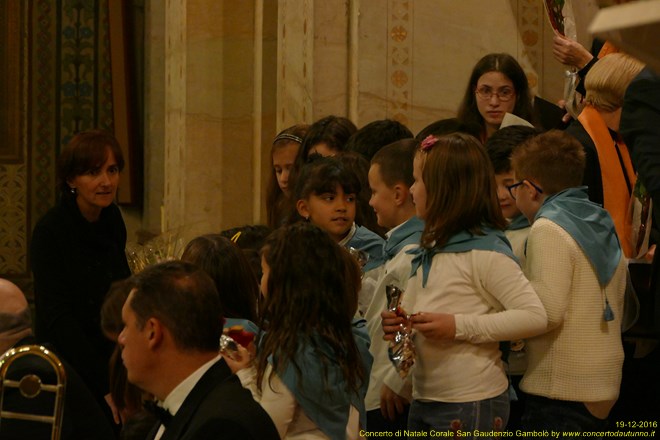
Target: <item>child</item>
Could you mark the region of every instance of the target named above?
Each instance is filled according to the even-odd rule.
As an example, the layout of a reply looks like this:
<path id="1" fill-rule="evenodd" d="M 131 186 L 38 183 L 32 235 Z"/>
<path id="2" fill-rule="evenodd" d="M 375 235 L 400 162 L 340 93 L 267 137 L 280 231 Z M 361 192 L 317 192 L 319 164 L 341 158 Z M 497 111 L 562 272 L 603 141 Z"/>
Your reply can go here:
<path id="1" fill-rule="evenodd" d="M 367 411 L 367 429 L 371 432 L 395 432 L 406 428 L 408 408 L 411 398 L 411 383 L 401 379 L 388 358 L 387 342 L 382 339 L 380 312 L 387 309 L 386 285 L 393 284 L 404 291 L 410 274 L 412 255 L 405 253 L 410 249 L 419 245 L 424 224 L 415 214 L 415 208 L 409 191 L 413 181 L 412 170 L 417 143 L 414 139 L 404 139 L 385 146 L 374 154 L 369 171 L 369 185 L 371 189 L 371 198 L 369 202 L 376 214 L 379 225 L 388 230 L 384 250 L 383 266 L 364 275 L 366 279 L 373 271 L 375 278 L 375 290 L 365 314 L 371 340 L 370 352 L 375 357 L 365 402 Z"/>
<path id="2" fill-rule="evenodd" d="M 272 232 L 271 228 L 265 225 L 257 224 L 248 224 L 242 226 L 229 228 L 221 231 L 220 235 L 228 239 L 240 248 L 248 260 L 257 280 L 261 280 L 261 260 L 260 251 L 264 243 L 267 236 Z"/>
<path id="3" fill-rule="evenodd" d="M 530 227 L 529 221 L 518 209 L 513 198 L 509 192 L 508 186 L 514 183 L 514 178 L 510 159 L 513 149 L 535 135 L 540 134 L 537 129 L 521 125 L 504 127 L 495 132 L 488 140 L 485 146 L 489 157 L 494 169 L 498 200 L 503 215 L 508 222 L 505 234 L 511 244 L 513 252 L 523 267 L 525 259 L 525 245 Z M 519 383 L 527 366 L 527 359 L 524 339 L 514 341 L 511 341 L 505 355 L 507 366 L 507 370 L 516 394 L 516 399 L 511 401 L 509 422 L 508 426 L 511 431 L 519 428 L 525 396 L 519 389 Z"/>
<path id="4" fill-rule="evenodd" d="M 293 183 L 291 176 L 293 166 L 304 137 L 309 127 L 303 124 L 299 124 L 288 128 L 279 133 L 274 139 L 271 151 L 272 170 L 267 189 L 266 199 L 267 221 L 268 226 L 273 229 L 278 227 L 285 223 L 287 215 L 290 211 L 289 207 Z"/>
<path id="5" fill-rule="evenodd" d="M 195 238 L 188 243 L 180 259 L 194 264 L 202 269 L 213 279 L 219 294 L 225 320 L 224 329 L 237 325 L 243 326 L 246 330 L 255 333 L 259 330 L 256 325 L 257 319 L 257 306 L 259 298 L 259 291 L 258 282 L 247 258 L 241 249 L 228 239 L 218 234 L 207 234 Z"/>
<path id="6" fill-rule="evenodd" d="M 369 201 L 371 194 L 368 179 L 368 174 L 370 165 L 369 161 L 360 154 L 353 151 L 344 151 L 336 156 L 337 158 L 349 172 L 353 172 L 358 178 L 360 185 L 360 192 L 357 194 L 355 223 L 361 225 L 380 236 L 384 237 L 387 231 L 379 225 L 375 214 L 373 210 L 369 205 Z"/>
<path id="7" fill-rule="evenodd" d="M 368 258 L 363 268 L 365 272 L 377 266 L 383 252 L 384 239 L 363 226 L 359 226 L 355 224 L 356 208 L 356 196 L 360 191 L 361 187 L 358 177 L 345 166 L 338 158 L 317 156 L 312 162 L 305 165 L 296 183 L 295 196 L 297 213 L 299 217 L 309 221 L 324 230 L 337 242 L 348 249 L 353 248 L 366 253 Z"/>
<path id="8" fill-rule="evenodd" d="M 308 223 L 298 223 L 275 231 L 268 239 L 262 253 L 263 276 L 261 284 L 265 302 L 260 323 L 268 328 L 261 340 L 254 365 L 247 368 L 250 357 L 245 349 L 239 348 L 241 354 L 238 360 L 226 359 L 232 370 L 237 371 L 243 385 L 250 390 L 275 423 L 281 438 L 330 439 L 357 439 L 360 426 L 365 426 L 363 400 L 365 395 L 371 362 L 364 322 L 352 323 L 352 316 L 356 313 L 360 271 L 352 257 L 319 228 Z M 358 423 L 358 413 L 363 420 Z"/>
<path id="9" fill-rule="evenodd" d="M 564 132 L 553 130 L 529 140 L 513 152 L 512 163 L 517 183 L 509 187 L 518 207 L 532 224 L 527 243 L 527 258 L 525 272 L 548 312 L 548 329 L 546 333 L 528 340 L 528 367 L 521 383 L 522 390 L 528 394 L 522 421 L 524 430 L 602 431 L 606 425 L 606 419 L 618 396 L 624 356 L 620 332 L 626 276 L 626 265 L 611 217 L 604 209 L 588 200 L 586 187 L 577 187 L 582 181 L 586 156 L 579 142 Z"/>
<path id="10" fill-rule="evenodd" d="M 485 146 L 494 169 L 498 200 L 503 215 L 509 222 L 505 233 L 512 246 L 513 252 L 523 266 L 525 261 L 524 248 L 530 225 L 526 218 L 519 210 L 507 187 L 514 183 L 510 159 L 513 149 L 531 137 L 539 133 L 537 129 L 525 126 L 509 126 L 496 131 L 488 140 Z"/>
<path id="11" fill-rule="evenodd" d="M 412 313 L 409 324 L 416 333 L 414 341 L 418 357 L 412 370 L 413 400 L 410 408 L 408 429 L 418 431 L 502 431 L 506 426 L 509 410 L 508 390 L 509 384 L 501 358 L 498 341 L 528 337 L 544 331 L 547 320 L 543 306 L 520 268 L 502 231 L 506 224 L 498 205 L 492 168 L 484 148 L 475 137 L 459 133 L 438 137 L 430 136 L 423 141 L 415 156 L 411 192 L 418 216 L 426 222 L 420 248 L 412 262 L 412 275 L 402 301 L 403 313 Z M 387 338 L 391 338 L 405 320 L 392 312 L 382 312 L 383 326 Z"/>

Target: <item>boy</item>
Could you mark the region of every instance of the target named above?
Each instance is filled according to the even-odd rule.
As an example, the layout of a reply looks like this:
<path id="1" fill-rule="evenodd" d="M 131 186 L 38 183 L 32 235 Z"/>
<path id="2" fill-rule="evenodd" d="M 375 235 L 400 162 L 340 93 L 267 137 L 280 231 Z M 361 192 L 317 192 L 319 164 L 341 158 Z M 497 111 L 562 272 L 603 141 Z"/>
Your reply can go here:
<path id="1" fill-rule="evenodd" d="M 530 127 L 518 125 L 505 127 L 495 132 L 486 143 L 486 149 L 494 169 L 498 199 L 504 217 L 509 221 L 509 225 L 505 233 L 511 244 L 513 252 L 523 266 L 525 261 L 524 249 L 530 226 L 528 221 L 518 208 L 507 187 L 515 182 L 510 158 L 515 147 L 539 133 L 537 129 Z"/>
<path id="2" fill-rule="evenodd" d="M 520 125 L 514 125 L 501 128 L 488 139 L 485 146 L 490 160 L 494 169 L 498 199 L 503 215 L 509 222 L 505 234 L 511 245 L 513 252 L 523 267 L 525 262 L 525 245 L 530 228 L 530 223 L 517 207 L 515 202 L 507 187 L 515 182 L 511 162 L 511 155 L 514 149 L 530 138 L 540 133 L 536 128 Z M 510 414 L 507 426 L 509 430 L 515 430 L 519 428 L 526 395 L 520 391 L 519 383 L 527 367 L 527 358 L 524 339 L 509 342 L 508 350 L 505 355 L 507 370 L 517 397 L 510 402 Z"/>
<path id="3" fill-rule="evenodd" d="M 579 142 L 564 132 L 552 130 L 529 140 L 513 151 L 512 162 L 516 183 L 509 187 L 519 209 L 532 224 L 527 243 L 525 272 L 544 305 L 548 316 L 548 332 L 527 341 L 528 366 L 521 383 L 522 390 L 528 394 L 522 420 L 524 430 L 587 431 L 602 431 L 606 426 L 606 419 L 619 394 L 624 355 L 620 332 L 626 277 L 626 265 L 612 219 L 604 209 L 588 200 L 586 187 L 580 187 L 585 165 L 585 154 Z"/>
<path id="4" fill-rule="evenodd" d="M 379 225 L 388 229 L 381 266 L 365 274 L 365 282 L 370 278 L 375 284 L 374 294 L 365 314 L 371 340 L 370 351 L 374 358 L 367 395 L 365 401 L 367 412 L 367 430 L 372 432 L 387 431 L 394 433 L 398 430 L 406 429 L 408 406 L 411 399 L 411 386 L 410 379 L 404 380 L 400 378 L 387 354 L 388 343 L 383 340 L 380 313 L 387 309 L 386 286 L 392 283 L 404 291 L 410 275 L 412 255 L 406 254 L 407 250 L 419 245 L 424 223 L 415 216 L 415 209 L 410 192 L 410 187 L 413 183 L 412 170 L 417 143 L 412 138 L 395 142 L 384 147 L 375 154 L 371 162 L 368 177 L 372 193 L 369 204 L 375 211 Z"/>

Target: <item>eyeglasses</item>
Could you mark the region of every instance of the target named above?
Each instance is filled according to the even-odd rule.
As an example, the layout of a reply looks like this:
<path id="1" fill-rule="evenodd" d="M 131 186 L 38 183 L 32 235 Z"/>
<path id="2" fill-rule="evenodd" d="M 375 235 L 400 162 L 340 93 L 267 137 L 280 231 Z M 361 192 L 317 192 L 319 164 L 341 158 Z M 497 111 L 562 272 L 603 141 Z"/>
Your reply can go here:
<path id="1" fill-rule="evenodd" d="M 475 90 L 477 96 L 481 99 L 486 101 L 491 99 L 493 95 L 497 96 L 500 101 L 506 102 L 512 99 L 515 95 L 515 90 L 509 87 L 503 87 L 497 91 L 493 91 L 490 87 L 483 86 Z"/>
<path id="2" fill-rule="evenodd" d="M 515 189 L 520 186 L 524 184 L 525 180 L 526 181 L 540 193 L 543 193 L 543 190 L 539 186 L 535 184 L 531 181 L 527 179 L 526 179 L 521 180 L 521 181 L 511 185 L 506 186 L 506 187 L 510 194 L 513 199 L 515 200 L 516 198 L 513 192 L 513 189 Z"/>

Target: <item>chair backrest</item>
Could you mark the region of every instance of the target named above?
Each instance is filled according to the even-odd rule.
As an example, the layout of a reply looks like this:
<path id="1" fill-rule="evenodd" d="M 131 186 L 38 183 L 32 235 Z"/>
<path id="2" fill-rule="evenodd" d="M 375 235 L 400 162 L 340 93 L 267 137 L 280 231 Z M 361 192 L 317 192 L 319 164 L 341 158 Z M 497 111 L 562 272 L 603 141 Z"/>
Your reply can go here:
<path id="1" fill-rule="evenodd" d="M 66 384 L 66 374 L 63 364 L 53 352 L 42 346 L 36 345 L 26 345 L 13 348 L 4 353 L 0 358 L 0 428 L 3 420 L 12 419 L 48 423 L 52 425 L 51 440 L 60 440 Z M 38 396 L 42 391 L 55 393 L 52 416 L 47 415 L 8 411 L 4 409 L 5 399 L 5 391 L 10 388 L 17 388 L 24 399 L 32 399 Z M 8 379 L 9 368 L 16 360 L 29 356 L 34 356 L 46 360 L 52 368 L 58 381 L 54 384 L 43 383 L 41 378 L 35 374 L 26 374 L 19 380 Z"/>

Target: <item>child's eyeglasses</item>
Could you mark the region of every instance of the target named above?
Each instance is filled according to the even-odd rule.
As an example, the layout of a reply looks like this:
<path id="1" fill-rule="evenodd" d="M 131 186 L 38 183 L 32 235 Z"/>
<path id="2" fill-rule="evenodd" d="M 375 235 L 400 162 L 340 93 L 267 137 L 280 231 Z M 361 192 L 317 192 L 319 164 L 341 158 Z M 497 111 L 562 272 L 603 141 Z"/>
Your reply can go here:
<path id="1" fill-rule="evenodd" d="M 525 180 L 526 181 L 536 189 L 539 193 L 543 193 L 543 190 L 539 186 L 535 184 L 531 181 L 527 179 L 524 179 L 519 182 L 515 183 L 511 185 L 507 185 L 506 187 L 509 193 L 514 200 L 517 198 L 514 194 L 513 190 L 524 184 Z"/>
<path id="2" fill-rule="evenodd" d="M 506 102 L 510 100 L 514 97 L 515 93 L 513 89 L 508 87 L 504 87 L 496 91 L 493 90 L 489 87 L 484 86 L 475 90 L 477 96 L 481 99 L 486 101 L 491 99 L 494 94 L 500 100 L 498 101 Z"/>

